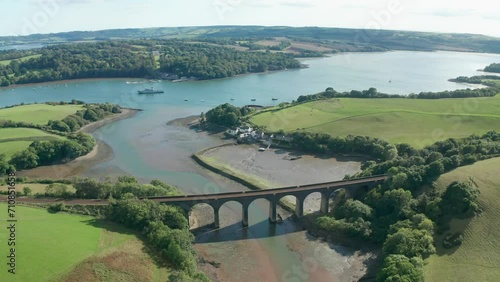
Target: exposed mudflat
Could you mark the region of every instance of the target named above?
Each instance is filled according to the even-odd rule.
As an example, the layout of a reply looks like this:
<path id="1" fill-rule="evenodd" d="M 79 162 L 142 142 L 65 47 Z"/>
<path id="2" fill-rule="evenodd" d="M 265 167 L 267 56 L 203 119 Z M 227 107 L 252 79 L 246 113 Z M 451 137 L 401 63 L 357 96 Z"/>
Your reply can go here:
<path id="1" fill-rule="evenodd" d="M 234 145 L 215 148 L 204 153 L 203 157 L 208 157 L 215 162 L 221 165 L 232 168 L 240 173 L 246 174 L 255 178 L 262 179 L 264 183 L 268 183 L 270 187 L 266 188 L 276 188 L 286 186 L 309 184 L 342 180 L 345 175 L 351 175 L 361 171 L 361 163 L 364 159 L 359 157 L 317 156 L 309 155 L 298 152 L 280 149 L 271 149 L 261 152 L 257 145 Z M 320 197 L 320 193 L 313 193 L 307 198 L 304 206 L 307 213 L 319 210 Z M 289 197 L 285 200 L 295 203 L 294 197 Z M 298 157 L 298 159 L 291 160 Z"/>

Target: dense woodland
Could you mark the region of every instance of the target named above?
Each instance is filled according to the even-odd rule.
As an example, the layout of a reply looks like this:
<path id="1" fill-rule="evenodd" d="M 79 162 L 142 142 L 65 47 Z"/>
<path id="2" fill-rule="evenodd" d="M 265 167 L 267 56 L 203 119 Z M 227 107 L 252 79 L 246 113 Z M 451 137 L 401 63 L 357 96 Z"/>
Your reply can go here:
<path id="1" fill-rule="evenodd" d="M 494 63 L 488 66 L 484 69 L 486 72 L 499 73 L 500 73 L 500 63 Z"/>
<path id="2" fill-rule="evenodd" d="M 245 52 L 223 47 L 197 43 L 186 43 L 178 41 L 166 41 L 159 52 L 166 55 L 161 55 L 160 64 L 160 71 L 175 74 L 179 76 L 192 77 L 200 79 L 210 79 L 230 77 L 241 74 L 263 72 L 297 68 L 301 67 L 300 63 L 289 54 L 265 52 Z"/>
<path id="3" fill-rule="evenodd" d="M 199 79 L 209 79 L 229 77 L 240 74 L 297 68 L 301 67 L 300 63 L 289 54 L 265 52 L 251 52 L 239 51 L 235 49 L 201 43 L 191 43 L 179 40 L 135 40 L 133 41 L 110 41 L 91 43 L 65 44 L 45 47 L 40 49 L 20 51 L 12 50 L 0 52 L 0 61 L 11 60 L 7 65 L 0 64 L 0 86 L 61 80 L 67 79 L 135 77 L 140 78 L 160 78 L 162 72 L 183 77 L 193 77 Z M 153 55 L 153 51 L 159 52 L 159 57 Z"/>

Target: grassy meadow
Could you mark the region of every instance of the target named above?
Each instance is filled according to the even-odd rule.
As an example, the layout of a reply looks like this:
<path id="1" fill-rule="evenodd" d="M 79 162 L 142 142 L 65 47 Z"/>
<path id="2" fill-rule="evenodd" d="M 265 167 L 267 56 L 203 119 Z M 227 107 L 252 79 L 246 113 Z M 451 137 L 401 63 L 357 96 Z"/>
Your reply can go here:
<path id="1" fill-rule="evenodd" d="M 480 281 L 484 282 L 491 281 L 499 281 L 500 271 L 500 157 L 476 163 L 474 165 L 462 167 L 441 176 L 436 183 L 436 187 L 444 190 L 448 184 L 454 181 L 467 181 L 470 177 L 477 184 L 481 193 L 478 199 L 482 213 L 472 219 L 462 220 L 454 220 L 451 225 L 451 232 L 463 232 L 464 236 L 463 244 L 456 249 L 447 250 L 437 246 L 437 254 L 430 257 L 424 269 L 426 281 Z"/>
<path id="2" fill-rule="evenodd" d="M 168 276 L 168 270 L 164 268 L 159 268 L 143 250 L 144 246 L 134 233 L 116 225 L 95 220 L 94 218 L 67 214 L 50 214 L 46 210 L 26 207 L 16 206 L 16 213 L 16 236 L 16 250 L 17 260 L 16 275 L 11 275 L 6 271 L 7 247 L 2 248 L 0 252 L 0 261 L 3 271 L 0 272 L 0 281 L 135 281 L 166 281 Z M 1 202 L 0 207 L 0 219 L 6 226 L 7 205 Z M 6 242 L 8 232 L 0 232 L 0 242 Z"/>
<path id="3" fill-rule="evenodd" d="M 0 121 L 5 120 L 9 120 L 17 122 L 24 122 L 42 125 L 46 125 L 49 120 L 61 120 L 70 115 L 75 113 L 83 107 L 80 105 L 58 105 L 56 106 L 44 104 L 33 104 L 29 105 L 24 105 L 11 108 L 0 109 Z M 17 152 L 24 150 L 34 141 L 41 141 L 59 139 L 65 139 L 65 137 L 48 133 L 42 130 L 30 128 L 0 128 L 0 154 L 5 154 L 9 158 Z"/>
<path id="4" fill-rule="evenodd" d="M 13 139 L 28 139 L 30 138 L 38 140 L 41 139 L 63 139 L 64 137 L 57 135 L 48 133 L 42 130 L 30 128 L 0 128 L 0 142 L 9 142 Z"/>
<path id="5" fill-rule="evenodd" d="M 437 141 L 453 137 L 464 137 L 474 134 L 483 134 L 492 130 L 500 131 L 500 95 L 495 97 L 482 98 L 442 99 L 433 100 L 423 99 L 365 99 L 345 98 L 314 101 L 283 109 L 278 109 L 254 115 L 250 120 L 254 124 L 267 127 L 268 130 L 277 131 L 281 129 L 287 132 L 301 131 L 330 134 L 334 136 L 361 135 L 380 138 L 395 143 L 407 143 L 420 149 Z"/>
<path id="6" fill-rule="evenodd" d="M 24 122 L 31 123 L 39 125 L 46 125 L 49 120 L 61 120 L 68 116 L 77 112 L 77 111 L 82 109 L 82 105 L 56 105 L 56 106 L 44 104 L 32 104 L 28 105 L 25 105 L 13 107 L 12 108 L 0 109 L 0 120 L 9 120 L 17 122 Z"/>
<path id="7" fill-rule="evenodd" d="M 0 154 L 5 154 L 8 159 L 17 152 L 24 150 L 30 146 L 33 141 L 41 141 L 59 139 L 64 139 L 65 137 L 60 136 L 48 133 L 38 129 L 26 128 L 0 128 Z"/>
<path id="8" fill-rule="evenodd" d="M 25 150 L 26 149 L 30 146 L 33 141 L 21 141 L 1 142 L 0 140 L 0 154 L 4 154 L 7 158 L 8 159 L 10 159 L 16 152 Z"/>

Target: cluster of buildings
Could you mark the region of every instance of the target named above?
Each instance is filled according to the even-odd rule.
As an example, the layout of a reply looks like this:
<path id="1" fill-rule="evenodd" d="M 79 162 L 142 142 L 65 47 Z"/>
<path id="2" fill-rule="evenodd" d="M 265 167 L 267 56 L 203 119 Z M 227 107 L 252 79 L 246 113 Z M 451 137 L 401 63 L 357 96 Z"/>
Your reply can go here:
<path id="1" fill-rule="evenodd" d="M 288 136 L 279 134 L 274 135 L 270 135 L 265 133 L 261 131 L 256 130 L 249 126 L 245 125 L 245 126 L 238 127 L 235 129 L 228 129 L 225 133 L 226 135 L 237 139 L 238 143 L 262 143 L 266 145 L 270 145 L 273 140 L 286 141 L 291 142 L 292 138 Z"/>

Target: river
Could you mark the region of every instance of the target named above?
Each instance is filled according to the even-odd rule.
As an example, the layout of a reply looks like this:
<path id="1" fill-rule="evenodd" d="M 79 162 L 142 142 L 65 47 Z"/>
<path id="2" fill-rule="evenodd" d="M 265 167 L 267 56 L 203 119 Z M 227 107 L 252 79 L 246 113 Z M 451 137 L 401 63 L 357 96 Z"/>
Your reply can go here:
<path id="1" fill-rule="evenodd" d="M 446 81 L 461 75 L 469 76 L 483 74 L 477 70 L 500 60 L 500 55 L 445 52 L 396 52 L 380 53 L 353 53 L 336 55 L 326 58 L 302 60 L 310 68 L 263 74 L 255 74 L 220 80 L 175 83 L 160 81 L 148 81 L 131 79 L 87 80 L 20 86 L 0 89 L 0 107 L 14 104 L 77 99 L 87 102 L 105 102 L 116 103 L 126 107 L 144 109 L 133 118 L 112 123 L 96 131 L 94 135 L 111 146 L 114 152 L 113 159 L 88 169 L 82 175 L 98 177 L 128 173 L 144 180 L 160 179 L 177 186 L 186 193 L 208 193 L 245 190 L 242 186 L 202 169 L 189 158 L 192 153 L 220 143 L 219 138 L 178 126 L 167 125 L 167 121 L 207 111 L 220 103 L 230 102 L 238 106 L 253 103 L 271 105 L 284 101 L 292 101 L 300 95 L 319 92 L 330 86 L 338 91 L 359 90 L 375 87 L 381 92 L 401 94 L 459 89 L 467 86 Z M 358 270 L 364 268 L 349 249 L 325 244 L 310 237 L 292 221 L 287 220 L 282 224 L 273 226 L 267 223 L 268 208 L 265 201 L 258 201 L 250 206 L 249 226 L 246 230 L 240 227 L 241 210 L 236 203 L 225 205 L 221 212 L 221 229 L 197 235 L 196 249 L 205 258 L 222 264 L 218 270 L 212 269 L 212 276 L 222 281 L 351 281 L 359 278 Z M 136 94 L 138 90 L 149 86 L 165 90 L 165 94 L 149 96 Z"/>

